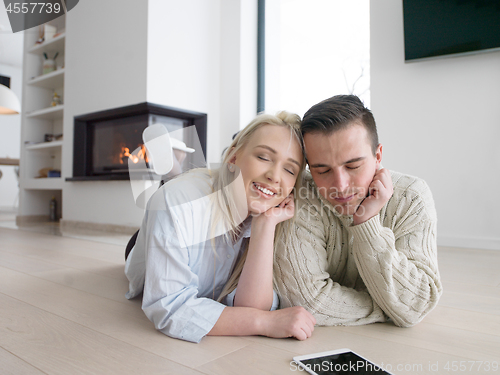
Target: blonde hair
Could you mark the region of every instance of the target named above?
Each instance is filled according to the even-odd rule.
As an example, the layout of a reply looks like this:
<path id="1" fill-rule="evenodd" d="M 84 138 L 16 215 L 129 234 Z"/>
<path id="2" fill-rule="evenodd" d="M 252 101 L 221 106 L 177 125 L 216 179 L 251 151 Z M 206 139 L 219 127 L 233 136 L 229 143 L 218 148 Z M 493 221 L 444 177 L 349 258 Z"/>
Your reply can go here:
<path id="1" fill-rule="evenodd" d="M 266 114 L 260 114 L 242 130 L 238 133 L 231 144 L 226 150 L 223 155 L 221 168 L 214 172 L 214 180 L 213 187 L 216 199 L 215 217 L 213 219 L 213 223 L 223 222 L 231 230 L 226 233 L 226 241 L 232 241 L 237 238 L 240 228 L 241 218 L 237 211 L 237 205 L 233 196 L 225 192 L 225 188 L 234 180 L 235 174 L 229 170 L 228 164 L 239 151 L 246 146 L 256 130 L 265 125 L 276 125 L 285 127 L 290 129 L 291 135 L 298 142 L 303 152 L 303 142 L 300 127 L 301 118 L 298 115 L 284 111 L 280 111 L 276 115 Z M 248 249 L 248 242 L 246 248 L 240 258 L 219 297 L 217 301 L 221 301 L 236 288 L 245 262 Z M 305 165 L 305 160 L 304 153 L 302 153 L 301 168 L 297 175 L 297 179 L 293 190 L 299 192 L 302 182 L 302 175 Z M 275 242 L 284 235 L 284 225 L 281 223 L 277 225 L 275 233 Z M 294 194 L 294 200 L 297 200 L 297 194 Z"/>

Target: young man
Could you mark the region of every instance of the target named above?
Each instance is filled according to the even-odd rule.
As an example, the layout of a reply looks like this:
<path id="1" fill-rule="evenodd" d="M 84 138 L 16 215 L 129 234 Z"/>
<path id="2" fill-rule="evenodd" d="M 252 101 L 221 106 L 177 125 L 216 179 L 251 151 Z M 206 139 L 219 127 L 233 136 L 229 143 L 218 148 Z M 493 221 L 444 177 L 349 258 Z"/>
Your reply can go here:
<path id="1" fill-rule="evenodd" d="M 436 306 L 442 291 L 437 262 L 436 229 L 436 211 L 429 187 L 423 180 L 382 168 L 382 146 L 379 142 L 373 115 L 356 96 L 343 95 L 330 98 L 312 107 L 304 116 L 301 127 L 304 138 L 306 156 L 310 171 L 306 176 L 305 185 L 298 193 L 300 199 L 292 229 L 292 236 L 280 242 L 275 253 L 275 287 L 280 297 L 281 307 L 300 305 L 313 314 L 319 325 L 357 325 L 392 320 L 397 326 L 408 327 L 417 323 Z"/>

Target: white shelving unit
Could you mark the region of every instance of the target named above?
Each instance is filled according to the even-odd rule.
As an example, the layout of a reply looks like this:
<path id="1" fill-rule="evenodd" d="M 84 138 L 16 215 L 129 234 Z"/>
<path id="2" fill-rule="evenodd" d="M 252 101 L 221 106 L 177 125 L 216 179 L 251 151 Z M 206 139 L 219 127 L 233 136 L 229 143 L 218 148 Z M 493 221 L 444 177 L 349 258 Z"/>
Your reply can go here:
<path id="1" fill-rule="evenodd" d="M 52 141 L 50 142 L 45 142 L 41 143 L 31 144 L 26 145 L 26 150 L 34 150 L 45 149 L 62 147 L 63 143 L 62 141 Z"/>
<path id="2" fill-rule="evenodd" d="M 57 28 L 58 34 L 54 38 L 37 45 L 38 36 L 36 32 L 25 33 L 24 44 L 24 83 L 22 105 L 22 111 L 20 178 L 20 205 L 18 223 L 37 221 L 44 221 L 49 219 L 49 202 L 52 197 L 57 197 L 59 213 L 61 212 L 62 192 L 64 181 L 62 177 L 44 177 L 48 170 L 62 171 L 62 157 L 64 144 L 62 138 L 55 141 L 45 142 L 47 135 L 61 135 L 63 131 L 64 104 L 53 105 L 52 101 L 55 93 L 64 101 L 65 67 L 65 46 L 66 40 L 64 15 L 49 23 Z M 49 73 L 43 74 L 43 63 L 46 58 L 53 59 L 56 54 L 56 70 Z"/>
<path id="3" fill-rule="evenodd" d="M 48 120 L 55 121 L 59 119 L 62 119 L 63 115 L 64 106 L 62 105 L 57 105 L 59 106 L 50 107 L 34 111 L 26 115 L 27 118 L 32 119 L 43 119 Z"/>
<path id="4" fill-rule="evenodd" d="M 27 82 L 29 86 L 30 85 L 51 89 L 65 86 L 64 85 L 64 70 L 63 68 L 50 73 L 36 77 Z"/>
<path id="5" fill-rule="evenodd" d="M 35 54 L 41 56 L 45 53 L 56 53 L 61 51 L 65 49 L 65 36 L 66 36 L 65 32 L 59 32 L 61 33 L 52 39 L 41 44 L 33 44 L 33 46 L 28 48 L 28 53 Z M 66 17 L 62 16 L 50 23 L 56 23 L 61 25 L 61 19 Z M 65 27 L 65 19 L 63 22 Z"/>
<path id="6" fill-rule="evenodd" d="M 29 179 L 25 181 L 26 189 L 35 190 L 61 190 L 63 186 L 63 182 L 62 178 L 55 177 L 52 178 Z"/>

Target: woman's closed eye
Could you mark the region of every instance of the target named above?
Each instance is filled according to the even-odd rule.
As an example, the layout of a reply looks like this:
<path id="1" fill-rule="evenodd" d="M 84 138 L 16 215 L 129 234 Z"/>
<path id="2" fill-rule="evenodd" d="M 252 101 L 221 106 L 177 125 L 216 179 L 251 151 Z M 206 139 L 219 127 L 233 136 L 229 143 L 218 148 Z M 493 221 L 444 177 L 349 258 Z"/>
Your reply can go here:
<path id="1" fill-rule="evenodd" d="M 269 161 L 270 160 L 265 157 L 263 156 L 258 156 L 258 159 L 265 161 Z"/>

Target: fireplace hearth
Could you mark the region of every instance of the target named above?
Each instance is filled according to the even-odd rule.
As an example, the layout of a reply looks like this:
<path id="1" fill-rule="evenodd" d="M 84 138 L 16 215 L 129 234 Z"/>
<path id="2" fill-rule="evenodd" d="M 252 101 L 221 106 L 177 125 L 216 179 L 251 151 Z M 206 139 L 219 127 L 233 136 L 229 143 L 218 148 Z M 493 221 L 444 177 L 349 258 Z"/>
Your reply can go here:
<path id="1" fill-rule="evenodd" d="M 207 114 L 199 113 L 145 102 L 140 104 L 87 114 L 75 117 L 74 128 L 73 177 L 65 180 L 70 181 L 117 180 L 129 180 L 129 165 L 137 164 L 137 168 L 133 168 L 136 174 L 143 171 L 144 175 L 150 173 L 148 160 L 142 138 L 142 134 L 145 128 L 153 124 L 162 123 L 173 137 L 200 151 L 188 155 L 184 163 L 190 166 L 204 166 L 206 151 L 206 134 Z"/>

